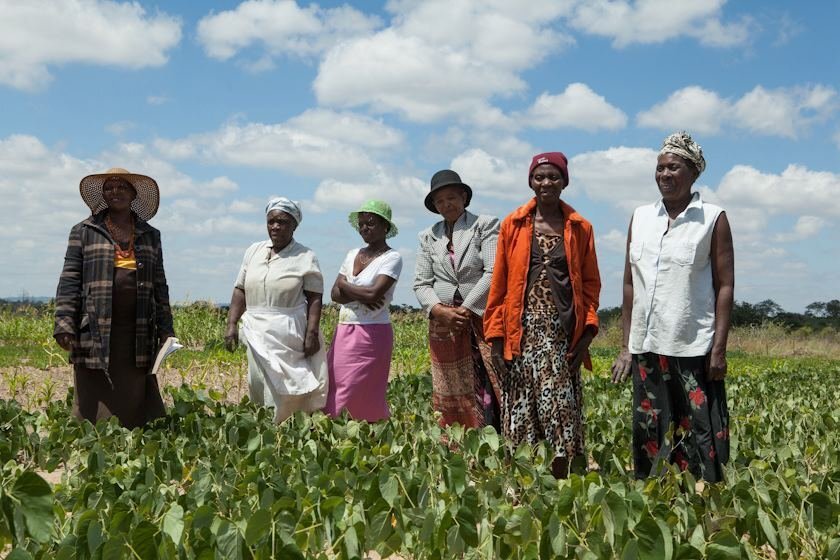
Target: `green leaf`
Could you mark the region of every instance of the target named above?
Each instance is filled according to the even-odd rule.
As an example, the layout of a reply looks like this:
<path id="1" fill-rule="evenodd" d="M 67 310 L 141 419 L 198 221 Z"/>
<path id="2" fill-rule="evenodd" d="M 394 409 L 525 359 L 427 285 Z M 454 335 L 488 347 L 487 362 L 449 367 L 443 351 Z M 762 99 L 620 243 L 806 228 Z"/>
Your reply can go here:
<path id="1" fill-rule="evenodd" d="M 673 548 L 670 535 L 670 532 L 664 523 L 651 517 L 646 517 L 634 526 L 633 532 L 637 538 L 637 547 L 639 558 L 645 560 L 657 560 L 670 559 L 673 554 Z"/>
<path id="2" fill-rule="evenodd" d="M 265 509 L 259 509 L 252 515 L 248 521 L 245 533 L 245 541 L 248 546 L 253 546 L 263 538 L 267 536 L 270 532 L 272 524 L 272 517 L 270 512 Z"/>
<path id="3" fill-rule="evenodd" d="M 570 486 L 566 485 L 561 487 L 559 491 L 556 506 L 556 512 L 563 518 L 569 517 L 573 509 L 575 497 L 575 493 Z"/>
<path id="4" fill-rule="evenodd" d="M 398 485 L 398 481 L 394 474 L 390 474 L 379 478 L 379 489 L 383 499 L 391 508 L 395 507 L 397 501 L 399 488 Z"/>
<path id="5" fill-rule="evenodd" d="M 759 524 L 768 542 L 774 549 L 778 549 L 778 539 L 776 530 L 771 520 L 768 515 L 763 509 L 759 509 L 757 515 Z"/>
<path id="6" fill-rule="evenodd" d="M 707 560 L 740 560 L 741 556 L 741 547 L 738 538 L 729 530 L 717 532 L 713 537 L 711 541 L 706 546 L 705 552 Z"/>
<path id="7" fill-rule="evenodd" d="M 177 547 L 180 543 L 184 528 L 184 510 L 182 506 L 177 503 L 173 503 L 164 515 L 162 527 L 164 533 L 168 535 L 172 541 Z"/>
<path id="8" fill-rule="evenodd" d="M 561 524 L 559 518 L 556 513 L 552 513 L 549 519 L 548 529 L 550 537 L 551 548 L 553 553 L 558 556 L 566 556 L 566 530 L 565 526 Z"/>
<path id="9" fill-rule="evenodd" d="M 458 533 L 461 539 L 468 545 L 472 547 L 478 547 L 478 534 L 477 521 L 474 512 L 469 508 L 462 506 L 458 511 L 455 519 L 459 526 Z"/>
<path id="10" fill-rule="evenodd" d="M 29 552 L 24 549 L 18 548 L 17 547 L 11 551 L 8 556 L 5 556 L 6 560 L 33 560 L 33 558 Z"/>
<path id="11" fill-rule="evenodd" d="M 158 558 L 156 538 L 157 531 L 156 527 L 147 521 L 142 521 L 131 531 L 130 536 L 131 547 L 138 556 L 144 560 L 154 560 Z"/>
<path id="12" fill-rule="evenodd" d="M 121 560 L 130 557 L 127 548 L 125 539 L 121 536 L 117 536 L 109 539 L 104 544 L 102 548 L 102 560 Z"/>
<path id="13" fill-rule="evenodd" d="M 347 557 L 351 559 L 359 557 L 359 546 L 358 537 L 355 528 L 351 526 L 347 528 L 344 534 L 344 543 Z"/>
<path id="14" fill-rule="evenodd" d="M 51 488 L 47 482 L 38 475 L 30 471 L 26 471 L 15 481 L 10 493 L 18 502 L 17 508 L 22 513 L 27 531 L 32 539 L 40 543 L 45 543 L 50 539 L 51 535 L 54 516 L 53 507 L 54 500 Z"/>
<path id="15" fill-rule="evenodd" d="M 460 455 L 452 455 L 446 467 L 447 484 L 450 491 L 457 495 L 460 495 L 466 487 L 466 464 L 463 457 Z"/>
<path id="16" fill-rule="evenodd" d="M 821 532 L 826 532 L 834 528 L 834 519 L 835 515 L 833 511 L 831 498 L 822 492 L 814 492 L 806 498 L 806 502 L 809 504 L 810 516 L 814 528 Z"/>

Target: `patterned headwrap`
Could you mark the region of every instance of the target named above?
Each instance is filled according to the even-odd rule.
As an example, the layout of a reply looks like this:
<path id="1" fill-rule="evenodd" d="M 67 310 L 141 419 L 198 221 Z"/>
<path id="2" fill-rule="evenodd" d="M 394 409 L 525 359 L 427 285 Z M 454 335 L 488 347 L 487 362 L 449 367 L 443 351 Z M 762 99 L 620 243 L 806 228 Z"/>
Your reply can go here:
<path id="1" fill-rule="evenodd" d="M 298 202 L 289 199 L 285 197 L 277 197 L 270 199 L 266 207 L 266 216 L 272 211 L 277 210 L 283 211 L 293 217 L 298 225 L 299 225 L 302 220 L 302 214 L 300 206 Z"/>
<path id="2" fill-rule="evenodd" d="M 683 131 L 671 134 L 665 139 L 659 154 L 672 153 L 692 162 L 698 170 L 698 175 L 704 171 L 706 165 L 701 146 L 696 143 L 687 132 Z"/>

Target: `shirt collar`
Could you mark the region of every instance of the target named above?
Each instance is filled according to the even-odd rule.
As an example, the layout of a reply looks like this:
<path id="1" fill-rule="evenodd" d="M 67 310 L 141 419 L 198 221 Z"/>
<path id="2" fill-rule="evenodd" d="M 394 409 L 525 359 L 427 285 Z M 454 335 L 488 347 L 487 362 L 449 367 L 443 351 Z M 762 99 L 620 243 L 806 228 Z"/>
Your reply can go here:
<path id="1" fill-rule="evenodd" d="M 692 193 L 692 197 L 686 208 L 678 217 L 686 214 L 691 209 L 698 209 L 702 210 L 703 205 L 700 193 L 696 191 Z M 667 211 L 661 198 L 653 205 L 659 215 L 667 215 Z"/>

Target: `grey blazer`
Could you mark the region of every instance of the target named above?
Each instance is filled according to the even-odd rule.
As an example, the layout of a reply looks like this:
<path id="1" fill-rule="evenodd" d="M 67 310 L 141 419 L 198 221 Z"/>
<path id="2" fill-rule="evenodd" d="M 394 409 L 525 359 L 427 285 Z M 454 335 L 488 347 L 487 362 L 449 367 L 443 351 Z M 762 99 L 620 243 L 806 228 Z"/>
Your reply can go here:
<path id="1" fill-rule="evenodd" d="M 453 238 L 455 267 L 451 261 L 447 249 L 448 239 L 446 235 L 444 220 L 419 233 L 420 246 L 417 256 L 413 287 L 416 297 L 428 316 L 436 303 L 452 304 L 456 288 L 464 300 L 462 306 L 479 316 L 483 316 L 490 287 L 495 258 L 499 221 L 496 217 L 484 215 L 476 216 L 466 210 L 454 225 Z"/>

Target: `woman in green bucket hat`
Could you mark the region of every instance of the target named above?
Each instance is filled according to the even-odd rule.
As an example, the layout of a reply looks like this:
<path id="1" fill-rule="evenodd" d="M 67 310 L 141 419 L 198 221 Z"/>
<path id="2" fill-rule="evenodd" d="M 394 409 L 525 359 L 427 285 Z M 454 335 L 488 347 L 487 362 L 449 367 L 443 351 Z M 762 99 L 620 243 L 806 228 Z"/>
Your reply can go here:
<path id="1" fill-rule="evenodd" d="M 339 320 L 327 358 L 329 374 L 329 389 L 324 412 L 335 417 L 346 409 L 353 418 L 374 422 L 386 418 L 390 415 L 386 400 L 386 392 L 394 339 L 389 312 L 389 307 L 402 267 L 402 259 L 398 252 L 388 247 L 386 239 L 396 236 L 398 229 L 391 219 L 391 208 L 387 203 L 371 199 L 349 215 L 349 222 L 359 233 L 366 245 L 348 252 L 331 291 L 331 301 L 341 304 Z"/>

